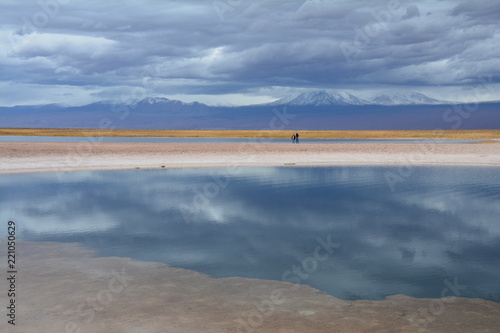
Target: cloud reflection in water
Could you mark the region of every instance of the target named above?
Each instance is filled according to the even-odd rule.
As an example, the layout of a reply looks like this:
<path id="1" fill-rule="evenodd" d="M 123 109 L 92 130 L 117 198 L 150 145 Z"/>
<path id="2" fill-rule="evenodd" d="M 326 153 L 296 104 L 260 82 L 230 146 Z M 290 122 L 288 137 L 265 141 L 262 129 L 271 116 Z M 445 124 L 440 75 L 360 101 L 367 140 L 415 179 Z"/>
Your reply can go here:
<path id="1" fill-rule="evenodd" d="M 59 179 L 56 174 L 2 175 L 2 218 L 18 220 L 21 238 L 36 241 L 80 242 L 97 249 L 99 255 L 132 257 L 141 260 L 164 262 L 174 266 L 197 270 L 218 277 L 239 276 L 280 280 L 283 272 L 312 254 L 318 237 L 330 237 L 342 246 L 303 282 L 338 297 L 348 299 L 378 299 L 391 294 L 406 294 L 418 297 L 439 297 L 444 285 L 442 280 L 456 278 L 468 288 L 462 296 L 487 298 L 500 301 L 497 282 L 500 274 L 500 169 L 475 167 L 421 167 L 392 194 L 383 177 L 387 167 L 272 168 L 241 168 L 237 174 L 224 179 L 224 187 L 204 205 L 193 206 L 195 194 L 207 184 L 217 184 L 215 180 L 226 169 L 195 169 L 104 171 L 66 173 Z"/>

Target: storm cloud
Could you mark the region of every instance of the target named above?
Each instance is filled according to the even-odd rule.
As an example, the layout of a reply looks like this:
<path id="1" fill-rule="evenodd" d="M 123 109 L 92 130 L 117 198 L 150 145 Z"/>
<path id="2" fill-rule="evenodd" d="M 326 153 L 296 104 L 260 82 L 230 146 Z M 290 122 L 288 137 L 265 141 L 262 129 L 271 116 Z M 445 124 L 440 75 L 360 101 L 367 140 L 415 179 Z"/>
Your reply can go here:
<path id="1" fill-rule="evenodd" d="M 2 2 L 0 34 L 2 75 L 0 85 L 5 93 L 0 99 L 0 106 L 40 102 L 80 104 L 105 99 L 122 99 L 126 96 L 180 96 L 193 100 L 239 103 L 269 101 L 299 89 L 348 89 L 363 94 L 382 89 L 417 89 L 442 99 L 474 99 L 473 88 L 485 81 L 490 87 L 489 94 L 480 96 L 484 100 L 499 100 L 500 95 L 495 95 L 500 77 L 500 63 L 498 51 L 500 47 L 500 1 L 429 1 L 423 2 L 398 0 L 370 1 L 328 1 L 324 0 L 294 1 L 254 1 L 232 0 L 198 1 L 141 1 L 25 0 L 19 1 L 7 0 Z"/>

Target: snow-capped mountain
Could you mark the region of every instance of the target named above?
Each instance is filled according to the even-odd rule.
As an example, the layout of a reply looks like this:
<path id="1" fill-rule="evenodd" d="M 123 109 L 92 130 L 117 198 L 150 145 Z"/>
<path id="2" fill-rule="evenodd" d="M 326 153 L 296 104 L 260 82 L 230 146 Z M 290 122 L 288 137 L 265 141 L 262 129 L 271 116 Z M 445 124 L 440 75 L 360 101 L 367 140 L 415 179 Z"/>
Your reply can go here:
<path id="1" fill-rule="evenodd" d="M 346 105 L 411 105 L 446 104 L 447 102 L 435 99 L 418 92 L 398 92 L 376 95 L 368 100 L 360 98 L 350 93 L 343 91 L 330 91 L 321 90 L 306 92 L 285 98 L 280 99 L 274 102 L 267 104 L 272 106 L 281 105 L 306 106 L 323 106 Z"/>
<path id="2" fill-rule="evenodd" d="M 147 97 L 135 103 L 138 104 L 148 104 L 165 103 L 172 102 L 174 101 L 166 98 L 158 97 Z"/>
<path id="3" fill-rule="evenodd" d="M 136 106 L 139 105 L 177 105 L 188 106 L 199 105 L 203 105 L 202 103 L 196 102 L 192 102 L 188 103 L 177 100 L 170 99 L 161 97 L 147 97 L 143 99 L 142 100 L 133 102 L 132 105 Z"/>
<path id="4" fill-rule="evenodd" d="M 330 92 L 323 90 L 318 91 L 305 92 L 298 95 L 280 99 L 267 105 L 282 105 L 305 106 L 318 106 L 341 105 L 359 105 L 370 104 L 370 102 L 357 97 L 347 92 L 343 91 L 336 91 Z"/>
<path id="5" fill-rule="evenodd" d="M 435 99 L 418 92 L 398 92 L 392 93 L 378 95 L 371 98 L 370 100 L 373 104 L 386 105 L 405 105 L 428 104 L 442 104 L 446 103 L 446 102 Z"/>
<path id="6" fill-rule="evenodd" d="M 0 107 L 2 127 L 61 128 L 99 128 L 103 119 L 110 119 L 113 127 L 135 129 L 256 129 L 269 128 L 272 124 L 270 111 L 286 112 L 283 107 L 271 107 L 267 104 L 240 106 L 242 107 L 211 106 L 195 102 L 189 103 L 163 98 L 145 98 L 140 101 L 128 104 L 106 101 L 79 106 L 43 105 L 23 105 L 8 107 Z M 399 104 L 389 106 L 363 100 L 351 94 L 323 92 L 301 94 L 274 103 L 288 103 L 299 106 L 291 106 L 292 112 L 296 117 L 282 119 L 290 122 L 290 128 L 297 128 L 316 130 L 380 130 L 423 129 L 430 130 L 443 126 L 443 116 L 454 104 L 446 103 L 438 105 L 436 100 L 424 98 L 420 95 L 403 95 L 404 99 L 398 93 L 394 98 L 392 94 L 375 100 L 381 103 Z M 498 129 L 498 113 L 500 102 L 484 102 L 479 108 L 476 103 L 470 106 L 477 109 L 475 116 L 462 123 L 462 129 Z M 429 107 L 430 102 L 437 104 Z"/>

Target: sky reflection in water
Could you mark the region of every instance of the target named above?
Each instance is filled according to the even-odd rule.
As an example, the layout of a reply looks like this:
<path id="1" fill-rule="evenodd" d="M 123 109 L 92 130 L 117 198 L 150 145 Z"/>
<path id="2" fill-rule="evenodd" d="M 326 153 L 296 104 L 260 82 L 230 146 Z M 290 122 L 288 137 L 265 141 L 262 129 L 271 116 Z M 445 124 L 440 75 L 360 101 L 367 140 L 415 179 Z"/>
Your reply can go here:
<path id="1" fill-rule="evenodd" d="M 173 266 L 192 269 L 218 277 L 236 276 L 280 280 L 285 272 L 312 255 L 318 245 L 317 238 L 330 239 L 341 245 L 309 275 L 302 274 L 301 282 L 343 299 L 379 299 L 392 294 L 405 294 L 417 297 L 439 297 L 447 279 L 468 287 L 460 296 L 477 297 L 500 301 L 500 168 L 464 167 L 441 167 L 414 167 L 414 172 L 392 192 L 384 177 L 385 172 L 398 172 L 396 167 L 266 168 L 239 168 L 229 175 L 227 169 L 190 169 L 106 171 L 0 175 L 2 200 L 0 205 L 2 220 L 14 219 L 19 227 L 18 237 L 33 241 L 80 242 L 97 250 L 99 256 L 124 256 L 140 260 L 165 262 Z"/>

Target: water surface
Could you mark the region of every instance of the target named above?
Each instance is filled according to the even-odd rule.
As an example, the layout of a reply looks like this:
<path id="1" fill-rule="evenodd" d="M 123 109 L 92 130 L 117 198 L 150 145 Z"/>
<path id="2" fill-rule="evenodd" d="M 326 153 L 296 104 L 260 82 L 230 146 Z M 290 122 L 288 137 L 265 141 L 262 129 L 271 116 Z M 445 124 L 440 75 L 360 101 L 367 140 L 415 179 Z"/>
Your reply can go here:
<path id="1" fill-rule="evenodd" d="M 0 204 L 2 220 L 15 219 L 19 228 L 18 237 L 32 241 L 80 242 L 96 250 L 98 256 L 124 256 L 146 261 L 159 261 L 174 266 L 196 270 L 217 277 L 244 277 L 279 280 L 293 278 L 342 299 L 380 299 L 391 294 L 404 294 L 416 297 L 441 297 L 445 279 L 467 286 L 459 296 L 484 298 L 500 302 L 500 167 L 418 167 L 392 190 L 386 180 L 387 174 L 400 172 L 397 167 L 314 167 L 302 168 L 265 167 L 261 168 L 240 168 L 98 171 L 7 175 L 0 175 L 2 200 Z M 329 254 L 323 248 L 317 253 L 318 239 L 338 244 Z M 316 253 L 326 260 L 312 260 Z"/>
<path id="2" fill-rule="evenodd" d="M 93 143 L 98 142 L 122 142 L 167 143 L 241 143 L 250 142 L 273 143 L 291 143 L 291 139 L 269 138 L 207 138 L 199 137 L 193 138 L 183 137 L 179 138 L 167 137 L 71 137 L 49 136 L 0 136 L 0 142 L 89 142 Z M 480 140 L 461 140 L 439 139 L 316 139 L 301 138 L 300 143 L 389 143 L 387 144 L 399 143 L 430 144 L 447 144 L 474 143 L 482 141 Z"/>

